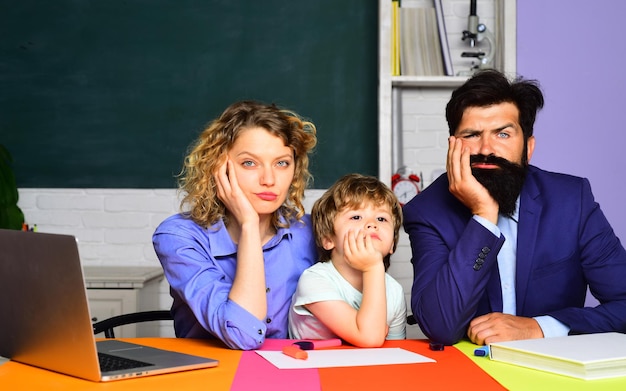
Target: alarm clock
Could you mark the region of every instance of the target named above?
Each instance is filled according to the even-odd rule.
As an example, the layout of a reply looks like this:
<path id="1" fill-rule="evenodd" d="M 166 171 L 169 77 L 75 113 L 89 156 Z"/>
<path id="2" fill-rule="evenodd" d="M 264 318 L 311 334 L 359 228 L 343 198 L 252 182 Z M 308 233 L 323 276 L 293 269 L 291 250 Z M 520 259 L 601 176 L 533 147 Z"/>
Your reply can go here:
<path id="1" fill-rule="evenodd" d="M 396 195 L 401 205 L 403 206 L 407 203 L 420 192 L 419 184 L 420 180 L 419 176 L 414 174 L 404 175 L 400 171 L 392 176 L 392 190 Z"/>

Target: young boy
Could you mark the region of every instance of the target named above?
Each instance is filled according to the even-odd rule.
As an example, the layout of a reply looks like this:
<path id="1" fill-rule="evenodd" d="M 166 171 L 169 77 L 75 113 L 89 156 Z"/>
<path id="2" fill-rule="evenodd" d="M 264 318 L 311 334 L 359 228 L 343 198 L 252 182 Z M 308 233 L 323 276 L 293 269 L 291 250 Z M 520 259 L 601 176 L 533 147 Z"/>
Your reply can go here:
<path id="1" fill-rule="evenodd" d="M 404 339 L 406 335 L 406 304 L 402 286 L 386 273 L 391 255 L 396 248 L 400 228 L 402 224 L 402 209 L 394 193 L 375 177 L 350 174 L 341 178 L 315 202 L 311 214 L 316 243 L 320 257 L 318 262 L 306 270 L 300 277 L 289 314 L 289 327 L 290 337 L 296 339 L 315 339 L 340 338 L 354 346 L 365 347 L 380 347 L 386 339 Z"/>

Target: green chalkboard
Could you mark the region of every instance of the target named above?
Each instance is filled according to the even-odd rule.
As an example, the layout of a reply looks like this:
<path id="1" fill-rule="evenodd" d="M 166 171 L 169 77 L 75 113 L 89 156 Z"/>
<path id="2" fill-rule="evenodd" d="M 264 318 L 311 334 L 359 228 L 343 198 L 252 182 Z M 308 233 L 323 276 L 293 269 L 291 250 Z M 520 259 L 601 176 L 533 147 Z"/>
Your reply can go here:
<path id="1" fill-rule="evenodd" d="M 377 23 L 377 1 L 352 0 L 264 1 L 157 0 L 0 0 L 0 140 L 14 156 L 14 168 L 19 187 L 42 188 L 174 188 L 186 149 L 207 122 L 219 115 L 231 102 L 252 98 L 292 109 L 317 124 L 319 142 L 312 160 L 313 188 L 326 188 L 347 171 L 377 175 Z"/>

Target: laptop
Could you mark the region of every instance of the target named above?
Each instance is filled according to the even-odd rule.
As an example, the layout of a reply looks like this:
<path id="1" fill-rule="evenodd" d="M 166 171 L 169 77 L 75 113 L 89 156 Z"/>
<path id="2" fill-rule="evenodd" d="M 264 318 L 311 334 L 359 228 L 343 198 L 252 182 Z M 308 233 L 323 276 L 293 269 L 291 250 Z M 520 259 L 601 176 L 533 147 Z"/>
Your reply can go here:
<path id="1" fill-rule="evenodd" d="M 112 339 L 96 341 L 93 331 L 80 259 L 75 236 L 0 229 L 0 335 L 0 355 L 18 362 L 93 381 L 108 381 L 218 366 L 218 360 L 170 351 Z M 135 368 L 116 367 L 112 369 L 101 369 L 99 357 L 112 361 L 123 360 L 135 364 Z"/>

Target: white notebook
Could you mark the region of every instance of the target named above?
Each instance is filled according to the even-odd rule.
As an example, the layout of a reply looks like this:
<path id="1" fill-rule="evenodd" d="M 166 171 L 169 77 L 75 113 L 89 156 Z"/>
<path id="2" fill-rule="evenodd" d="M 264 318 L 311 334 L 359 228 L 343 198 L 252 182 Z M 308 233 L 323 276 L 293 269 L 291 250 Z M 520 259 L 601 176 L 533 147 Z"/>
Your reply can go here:
<path id="1" fill-rule="evenodd" d="M 493 360 L 535 369 L 588 380 L 626 376 L 626 334 L 612 332 L 608 333 L 577 335 L 562 337 L 522 340 L 494 343 L 490 344 L 490 358 Z"/>

